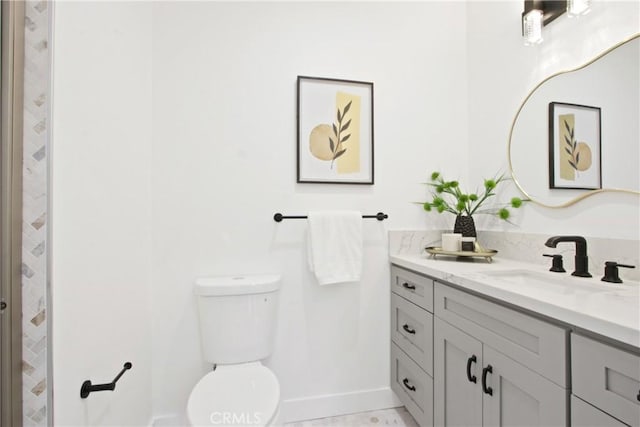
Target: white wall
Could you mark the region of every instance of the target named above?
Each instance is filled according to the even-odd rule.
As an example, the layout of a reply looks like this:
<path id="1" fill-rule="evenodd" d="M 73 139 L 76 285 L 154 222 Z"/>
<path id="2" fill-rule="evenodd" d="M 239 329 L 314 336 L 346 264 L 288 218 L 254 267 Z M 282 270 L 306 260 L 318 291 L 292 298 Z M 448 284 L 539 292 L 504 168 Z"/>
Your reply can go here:
<path id="1" fill-rule="evenodd" d="M 543 29 L 544 43 L 534 47 L 525 47 L 520 38 L 522 2 L 474 2 L 467 5 L 469 86 L 469 136 L 470 177 L 477 181 L 482 177 L 507 168 L 506 151 L 509 132 L 515 114 L 525 96 L 548 75 L 583 64 L 611 46 L 640 31 L 640 3 L 628 1 L 593 1 L 591 13 L 583 17 L 570 19 L 563 15 Z M 571 207 L 562 209 L 550 209 L 531 204 L 518 211 L 515 220 L 519 225 L 518 231 L 554 234 L 580 234 L 593 237 L 630 239 L 640 239 L 640 205 L 637 195 L 613 194 L 597 194 Z M 513 226 L 481 219 L 480 227 L 509 230 L 514 230 Z"/>
<path id="2" fill-rule="evenodd" d="M 283 277 L 276 350 L 268 364 L 279 378 L 288 419 L 317 413 L 343 410 L 331 398 L 345 393 L 353 411 L 365 396 L 370 407 L 389 401 L 389 337 L 387 228 L 428 228 L 430 219 L 411 201 L 424 200 L 426 178 L 434 168 L 465 176 L 467 171 L 466 134 L 467 121 L 465 4 L 458 2 L 398 3 L 274 3 L 160 2 L 154 5 L 153 40 L 153 302 L 154 412 L 157 416 L 184 411 L 190 389 L 209 367 L 201 361 L 193 283 L 197 276 L 259 272 L 280 272 Z M 296 184 L 296 75 L 342 78 L 375 82 L 375 186 Z M 313 209 L 357 209 L 366 213 L 387 212 L 391 218 L 386 222 L 365 221 L 365 272 L 360 284 L 317 287 L 306 266 L 305 221 L 273 222 L 273 213 L 304 214 Z M 453 22 L 463 23 L 454 30 Z"/>
<path id="3" fill-rule="evenodd" d="M 51 273 L 54 425 L 58 426 L 81 425 L 146 425 L 151 417 L 151 326 L 149 265 L 151 245 L 150 237 L 151 67 L 151 5 L 142 3 L 112 3 L 56 2 L 54 11 L 51 200 Z M 79 395 L 81 384 L 88 379 L 95 383 L 110 382 L 126 362 L 131 361 L 134 367 L 121 378 L 114 392 L 95 393 L 83 400 Z"/>

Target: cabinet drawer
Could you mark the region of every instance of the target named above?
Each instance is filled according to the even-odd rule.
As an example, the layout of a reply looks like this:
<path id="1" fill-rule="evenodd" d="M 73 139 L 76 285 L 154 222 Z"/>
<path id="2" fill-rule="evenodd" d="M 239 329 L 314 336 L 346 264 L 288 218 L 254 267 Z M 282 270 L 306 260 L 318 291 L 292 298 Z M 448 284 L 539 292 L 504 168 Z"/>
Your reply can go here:
<path id="1" fill-rule="evenodd" d="M 640 356 L 619 349 L 583 336 L 572 334 L 571 339 L 572 384 L 573 394 L 629 425 L 640 426 Z"/>
<path id="2" fill-rule="evenodd" d="M 391 265 L 391 290 L 395 293 L 401 296 L 428 311 L 433 313 L 433 280 L 407 270 Z"/>
<path id="3" fill-rule="evenodd" d="M 571 423 L 572 427 L 624 427 L 627 425 L 623 423 L 585 402 L 575 396 L 571 396 Z"/>
<path id="4" fill-rule="evenodd" d="M 428 375 L 396 345 L 392 341 L 391 346 L 391 387 L 398 397 L 420 426 L 433 426 L 433 379 Z"/>
<path id="5" fill-rule="evenodd" d="M 394 342 L 420 366 L 428 375 L 433 375 L 432 371 L 433 351 L 433 315 L 412 303 L 393 293 L 391 295 L 391 337 Z"/>
<path id="6" fill-rule="evenodd" d="M 504 354 L 545 377 L 564 388 L 567 388 L 567 353 L 566 344 L 569 331 L 500 305 L 455 289 L 440 283 L 436 283 L 434 294 L 435 315 L 458 327 L 486 344 L 500 350 Z"/>

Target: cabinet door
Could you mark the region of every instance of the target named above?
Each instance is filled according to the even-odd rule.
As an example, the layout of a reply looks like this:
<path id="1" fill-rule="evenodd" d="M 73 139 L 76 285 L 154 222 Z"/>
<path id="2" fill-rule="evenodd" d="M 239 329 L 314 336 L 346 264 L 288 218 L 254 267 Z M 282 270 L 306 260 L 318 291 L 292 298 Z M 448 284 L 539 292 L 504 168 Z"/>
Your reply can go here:
<path id="1" fill-rule="evenodd" d="M 485 426 L 564 426 L 568 424 L 567 416 L 568 392 L 545 378 L 488 346 L 484 344 L 483 351 L 484 363 L 479 381 L 482 385 L 483 407 L 483 420 Z"/>
<path id="2" fill-rule="evenodd" d="M 481 388 L 482 344 L 477 340 L 435 316 L 434 326 L 434 426 L 482 426 L 482 395 Z"/>

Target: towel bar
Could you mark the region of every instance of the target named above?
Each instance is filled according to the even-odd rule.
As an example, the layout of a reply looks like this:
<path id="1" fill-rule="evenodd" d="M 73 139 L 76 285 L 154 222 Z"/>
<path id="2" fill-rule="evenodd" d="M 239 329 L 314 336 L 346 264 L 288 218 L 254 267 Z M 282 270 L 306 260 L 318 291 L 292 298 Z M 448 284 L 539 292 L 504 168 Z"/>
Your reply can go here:
<path id="1" fill-rule="evenodd" d="M 306 216 L 284 216 L 284 215 L 280 213 L 276 213 L 273 218 L 275 222 L 280 222 L 284 219 L 305 219 L 308 217 Z M 388 218 L 388 215 L 381 212 L 378 213 L 374 215 L 364 215 L 361 217 L 366 218 L 374 218 L 378 220 L 379 221 L 383 221 L 383 220 Z"/>

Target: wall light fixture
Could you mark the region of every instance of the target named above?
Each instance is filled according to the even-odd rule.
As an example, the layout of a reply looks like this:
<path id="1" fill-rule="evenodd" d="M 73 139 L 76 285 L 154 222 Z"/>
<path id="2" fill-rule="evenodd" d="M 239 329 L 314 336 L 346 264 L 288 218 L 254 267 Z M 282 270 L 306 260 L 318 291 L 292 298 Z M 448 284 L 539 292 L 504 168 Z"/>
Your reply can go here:
<path id="1" fill-rule="evenodd" d="M 522 34 L 525 45 L 534 45 L 543 42 L 542 31 L 542 27 L 548 24 L 567 11 L 567 0 L 524 0 L 524 10 L 522 13 Z M 590 2 L 590 0 L 581 0 L 584 2 Z"/>

